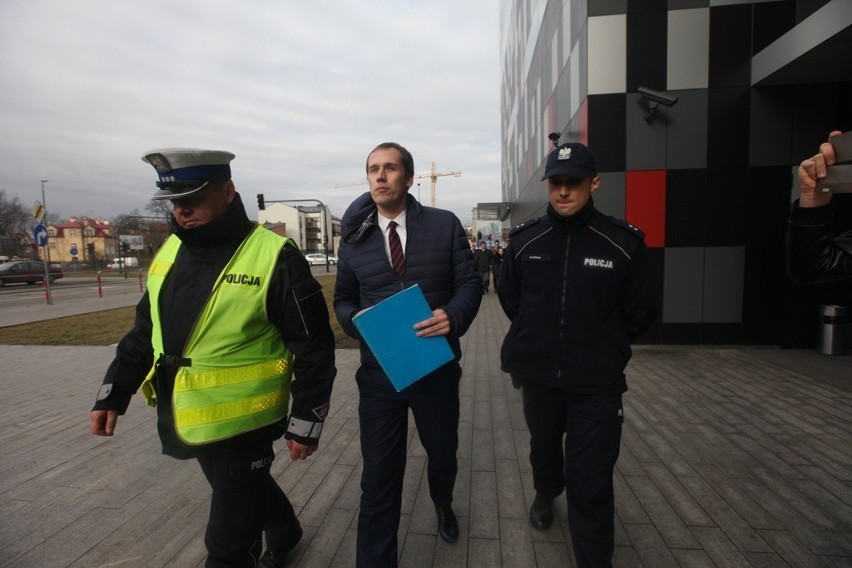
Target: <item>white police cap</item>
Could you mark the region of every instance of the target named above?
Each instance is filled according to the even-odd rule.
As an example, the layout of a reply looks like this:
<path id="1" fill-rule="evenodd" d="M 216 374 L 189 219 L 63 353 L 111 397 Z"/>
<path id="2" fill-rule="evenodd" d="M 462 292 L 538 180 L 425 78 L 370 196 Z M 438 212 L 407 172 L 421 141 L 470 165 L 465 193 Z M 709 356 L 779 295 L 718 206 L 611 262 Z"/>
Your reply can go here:
<path id="1" fill-rule="evenodd" d="M 152 165 L 158 173 L 159 179 L 156 185 L 159 189 L 151 199 L 157 200 L 181 198 L 202 190 L 211 181 L 227 180 L 231 178 L 230 163 L 236 156 L 232 153 L 224 151 L 193 148 L 165 148 L 151 151 L 142 156 L 142 160 Z"/>

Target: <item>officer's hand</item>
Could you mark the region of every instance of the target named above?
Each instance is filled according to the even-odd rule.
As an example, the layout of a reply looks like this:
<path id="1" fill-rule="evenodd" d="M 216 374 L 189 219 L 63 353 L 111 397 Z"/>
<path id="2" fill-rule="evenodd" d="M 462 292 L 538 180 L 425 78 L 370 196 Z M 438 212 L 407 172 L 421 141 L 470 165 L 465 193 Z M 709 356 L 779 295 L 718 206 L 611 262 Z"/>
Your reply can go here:
<path id="1" fill-rule="evenodd" d="M 434 316 L 415 324 L 414 329 L 417 330 L 417 336 L 422 337 L 430 337 L 446 335 L 451 331 L 451 323 L 448 314 L 442 309 L 437 309 L 432 312 Z"/>
<path id="2" fill-rule="evenodd" d="M 831 193 L 816 193 L 816 181 L 827 176 L 827 167 L 836 163 L 833 145 L 829 142 L 831 137 L 840 135 L 842 131 L 832 131 L 829 135 L 829 141 L 820 145 L 819 153 L 801 163 L 798 170 L 801 194 L 799 203 L 801 207 L 809 208 L 827 205 L 831 200 Z"/>
<path id="3" fill-rule="evenodd" d="M 93 410 L 90 414 L 90 429 L 92 434 L 102 436 L 112 436 L 114 433 L 116 422 L 117 422 L 118 412 L 113 410 Z"/>
<path id="4" fill-rule="evenodd" d="M 290 456 L 292 460 L 304 460 L 312 455 L 316 450 L 318 446 L 309 446 L 302 444 L 297 441 L 289 438 L 286 442 L 288 448 L 290 452 Z"/>

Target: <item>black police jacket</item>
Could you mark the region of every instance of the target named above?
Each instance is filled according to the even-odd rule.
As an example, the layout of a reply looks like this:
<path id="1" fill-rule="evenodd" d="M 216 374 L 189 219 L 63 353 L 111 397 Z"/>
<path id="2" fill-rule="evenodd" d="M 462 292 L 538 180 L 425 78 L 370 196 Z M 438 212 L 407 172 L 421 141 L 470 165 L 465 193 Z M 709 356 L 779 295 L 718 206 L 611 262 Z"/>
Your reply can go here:
<path id="1" fill-rule="evenodd" d="M 800 208 L 797 200 L 791 209 L 786 242 L 788 276 L 796 283 L 818 283 L 852 279 L 852 231 L 848 231 L 834 238 L 831 233 L 833 218 L 832 205 L 813 208 Z"/>
<path id="2" fill-rule="evenodd" d="M 328 312 L 320 284 L 312 277 L 309 265 L 297 248 L 289 245 L 282 248 L 267 294 L 267 316 L 281 332 L 282 340 L 294 354 L 290 416 L 314 423 L 324 422 L 335 374 L 334 337 L 329 324 Z M 183 242 L 174 265 L 164 284 L 160 297 L 164 345 L 168 355 L 180 355 L 195 323 L 219 275 L 254 225 L 247 217 L 239 195 L 224 215 L 198 228 L 174 231 Z M 94 410 L 115 410 L 122 414 L 153 364 L 149 297 L 146 291 L 137 307 L 134 327 L 118 344 L 115 358 L 106 373 Z M 157 427 L 165 454 L 181 459 L 233 451 L 255 441 L 274 440 L 284 435 L 287 428 L 286 418 L 278 423 L 221 441 L 191 446 L 181 442 L 175 431 L 171 400 L 176 367 L 158 367 Z M 319 436 L 308 438 L 287 433 L 287 437 L 309 445 L 317 444 Z"/>
<path id="3" fill-rule="evenodd" d="M 502 369 L 519 377 L 577 394 L 617 394 L 626 391 L 624 370 L 632 354 L 630 341 L 647 329 L 657 316 L 658 302 L 656 290 L 649 280 L 647 252 L 641 231 L 625 222 L 599 213 L 590 202 L 570 218 L 561 217 L 548 205 L 546 216 L 530 220 L 514 228 L 504 255 L 498 292 L 501 304 L 511 323 L 501 350 Z"/>

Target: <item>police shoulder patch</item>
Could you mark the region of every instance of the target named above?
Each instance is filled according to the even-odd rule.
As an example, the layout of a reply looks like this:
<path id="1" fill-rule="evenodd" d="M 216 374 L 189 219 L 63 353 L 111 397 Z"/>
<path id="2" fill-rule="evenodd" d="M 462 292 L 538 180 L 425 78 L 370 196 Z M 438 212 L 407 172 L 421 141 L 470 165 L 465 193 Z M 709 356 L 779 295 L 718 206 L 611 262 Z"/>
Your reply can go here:
<path id="1" fill-rule="evenodd" d="M 541 219 L 540 217 L 536 217 L 522 222 L 511 229 L 509 235 L 510 237 L 528 228 L 537 224 Z"/>
<path id="2" fill-rule="evenodd" d="M 644 239 L 645 233 L 640 229 L 634 225 L 627 222 L 621 219 L 609 216 L 607 216 L 608 221 L 614 225 L 626 230 L 631 233 L 635 236 L 640 239 Z"/>

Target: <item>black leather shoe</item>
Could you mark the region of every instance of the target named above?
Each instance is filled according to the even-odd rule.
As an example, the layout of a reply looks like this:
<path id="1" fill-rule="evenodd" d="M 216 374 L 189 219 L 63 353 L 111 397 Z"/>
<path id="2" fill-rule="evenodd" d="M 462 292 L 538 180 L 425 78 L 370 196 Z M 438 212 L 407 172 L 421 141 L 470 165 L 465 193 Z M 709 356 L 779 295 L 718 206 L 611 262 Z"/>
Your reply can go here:
<path id="1" fill-rule="evenodd" d="M 553 499 L 544 498 L 537 494 L 530 509 L 529 516 L 529 520 L 532 527 L 539 530 L 547 530 L 551 525 L 553 521 Z"/>
<path id="2" fill-rule="evenodd" d="M 261 556 L 258 566 L 260 568 L 284 568 L 286 556 L 298 545 L 303 535 L 303 531 L 300 527 L 296 527 L 296 530 L 289 532 L 286 539 L 276 551 L 268 550 Z"/>
<path id="3" fill-rule="evenodd" d="M 458 540 L 459 534 L 459 528 L 457 519 L 450 505 L 444 506 L 436 505 L 436 510 L 438 525 L 438 533 L 443 540 L 448 543 L 454 543 Z"/>

